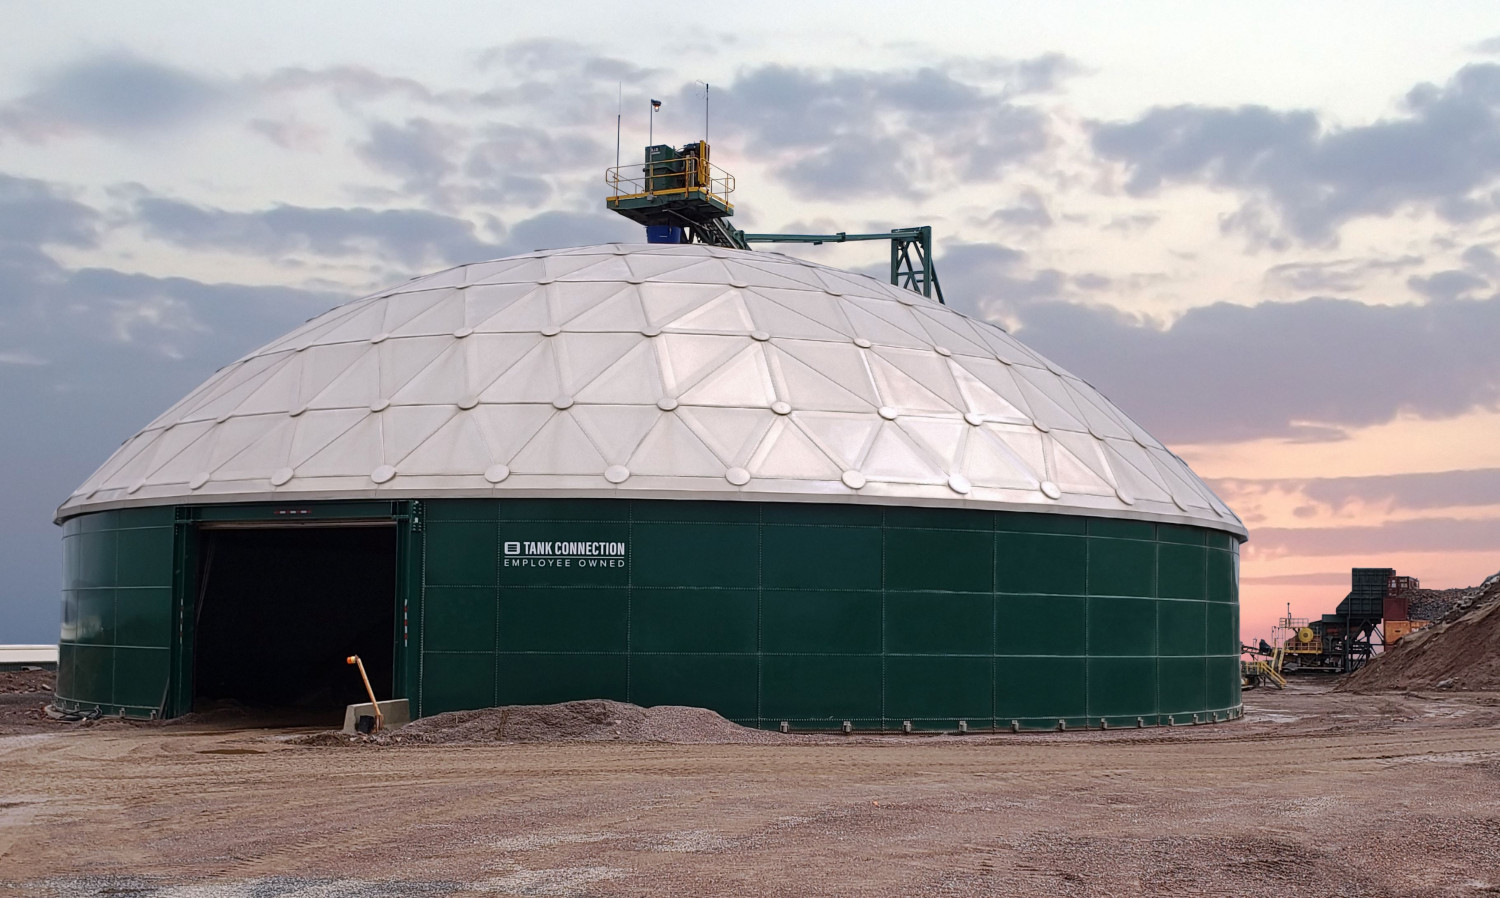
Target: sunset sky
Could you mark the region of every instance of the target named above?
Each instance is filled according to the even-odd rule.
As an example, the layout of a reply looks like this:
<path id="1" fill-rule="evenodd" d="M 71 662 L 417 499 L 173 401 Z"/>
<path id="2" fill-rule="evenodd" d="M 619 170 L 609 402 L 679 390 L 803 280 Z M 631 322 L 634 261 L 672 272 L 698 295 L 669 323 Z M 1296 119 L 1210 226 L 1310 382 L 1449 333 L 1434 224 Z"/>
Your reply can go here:
<path id="1" fill-rule="evenodd" d="M 993 321 L 1089 381 L 1187 460 L 1250 527 L 1242 565 L 1244 640 L 1263 637 L 1289 601 L 1299 617 L 1333 611 L 1355 566 L 1390 566 L 1438 588 L 1474 584 L 1500 569 L 1500 6 L 1486 2 L 1052 3 L 1019 10 L 992 3 L 867 3 L 767 2 L 734 5 L 169 3 L 0 5 L 0 341 L 0 465 L 0 643 L 56 640 L 61 540 L 52 512 L 121 442 L 222 365 L 332 305 L 437 268 L 547 247 L 639 238 L 639 229 L 602 208 L 620 104 L 624 162 L 639 159 L 653 96 L 657 139 L 678 144 L 703 136 L 705 82 L 714 161 L 738 177 L 736 225 L 751 231 L 866 231 L 930 223 L 947 301 Z M 826 264 L 880 271 L 884 245 L 797 248 Z"/>

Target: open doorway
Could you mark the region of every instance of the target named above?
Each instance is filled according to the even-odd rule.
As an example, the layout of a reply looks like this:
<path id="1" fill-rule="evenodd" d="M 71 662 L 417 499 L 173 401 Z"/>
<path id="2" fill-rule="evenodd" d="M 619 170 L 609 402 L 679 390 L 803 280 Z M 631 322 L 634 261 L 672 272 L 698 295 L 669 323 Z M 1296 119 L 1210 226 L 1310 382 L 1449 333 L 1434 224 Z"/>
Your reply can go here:
<path id="1" fill-rule="evenodd" d="M 194 647 L 194 711 L 227 701 L 254 708 L 336 717 L 347 704 L 368 700 L 355 670 L 345 663 L 347 655 L 360 654 L 379 699 L 391 697 L 394 663 L 397 535 L 394 525 L 336 526 L 301 525 L 288 527 L 204 529 L 200 531 L 198 599 Z"/>

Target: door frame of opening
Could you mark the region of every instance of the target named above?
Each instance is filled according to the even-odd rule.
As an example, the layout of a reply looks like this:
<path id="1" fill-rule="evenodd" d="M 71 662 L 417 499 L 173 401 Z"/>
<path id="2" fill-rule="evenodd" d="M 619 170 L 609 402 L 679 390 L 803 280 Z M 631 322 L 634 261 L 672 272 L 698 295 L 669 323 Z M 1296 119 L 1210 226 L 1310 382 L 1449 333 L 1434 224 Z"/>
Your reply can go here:
<path id="1" fill-rule="evenodd" d="M 162 702 L 163 716 L 170 718 L 189 713 L 193 706 L 196 639 L 195 627 L 201 587 L 199 548 L 203 530 L 253 528 L 295 529 L 299 527 L 360 526 L 396 526 L 396 570 L 393 644 L 392 699 L 415 695 L 418 670 L 419 614 L 423 512 L 419 500 L 177 506 L 175 513 L 173 563 L 173 632 L 169 673 Z"/>

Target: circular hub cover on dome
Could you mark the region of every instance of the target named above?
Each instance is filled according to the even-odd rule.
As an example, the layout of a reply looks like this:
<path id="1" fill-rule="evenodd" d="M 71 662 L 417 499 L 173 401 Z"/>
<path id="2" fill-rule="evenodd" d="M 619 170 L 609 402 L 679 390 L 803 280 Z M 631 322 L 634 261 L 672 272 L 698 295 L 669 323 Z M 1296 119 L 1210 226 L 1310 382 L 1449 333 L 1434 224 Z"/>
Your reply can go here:
<path id="1" fill-rule="evenodd" d="M 1245 536 L 1244 526 L 1185 464 L 1087 384 L 1025 347 L 1002 329 L 872 278 L 776 254 L 693 245 L 611 245 L 547 251 L 449 269 L 337 307 L 220 371 L 125 444 L 59 509 L 59 517 L 124 506 L 363 497 L 518 496 L 614 496 L 939 505 L 1105 515 L 1201 525 Z"/>

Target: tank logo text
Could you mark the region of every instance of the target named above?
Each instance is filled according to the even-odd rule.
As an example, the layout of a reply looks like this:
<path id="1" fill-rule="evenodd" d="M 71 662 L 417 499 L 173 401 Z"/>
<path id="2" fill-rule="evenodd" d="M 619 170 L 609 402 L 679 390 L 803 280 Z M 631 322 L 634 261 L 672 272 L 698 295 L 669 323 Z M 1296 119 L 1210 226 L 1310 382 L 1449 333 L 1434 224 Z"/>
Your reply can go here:
<path id="1" fill-rule="evenodd" d="M 505 541 L 503 545 L 504 567 L 550 567 L 559 568 L 582 567 L 625 568 L 626 543 L 622 542 L 598 541 Z"/>

